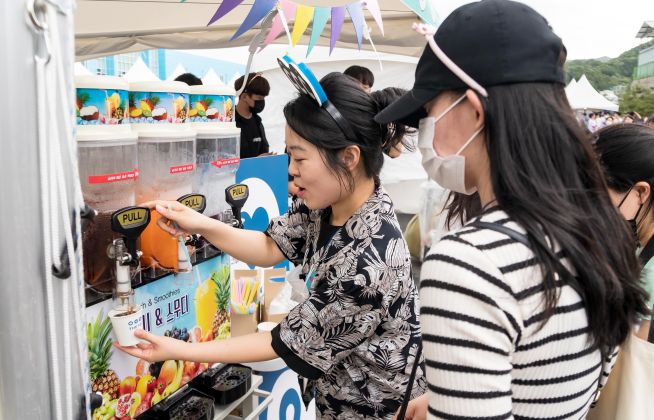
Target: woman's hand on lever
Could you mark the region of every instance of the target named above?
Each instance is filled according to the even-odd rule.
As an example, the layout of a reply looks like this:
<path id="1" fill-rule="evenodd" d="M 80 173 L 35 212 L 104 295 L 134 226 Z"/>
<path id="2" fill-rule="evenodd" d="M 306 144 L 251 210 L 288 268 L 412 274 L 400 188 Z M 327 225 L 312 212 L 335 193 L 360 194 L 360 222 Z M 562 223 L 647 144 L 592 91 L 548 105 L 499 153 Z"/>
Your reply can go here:
<path id="1" fill-rule="evenodd" d="M 151 362 L 155 362 L 167 360 L 178 359 L 186 352 L 185 347 L 188 347 L 188 343 L 169 337 L 161 336 L 157 336 L 143 330 L 136 330 L 134 335 L 145 342 L 140 343 L 132 347 L 127 347 L 121 346 L 117 343 L 113 343 L 115 347 L 132 356 Z"/>
<path id="2" fill-rule="evenodd" d="M 185 235 L 198 233 L 200 234 L 210 226 L 214 220 L 197 212 L 194 210 L 176 201 L 166 201 L 159 200 L 148 202 L 142 205 L 151 209 L 155 209 L 162 217 L 157 222 L 159 227 L 173 236 Z M 175 228 L 174 222 L 178 226 Z"/>
<path id="3" fill-rule="evenodd" d="M 409 402 L 405 416 L 405 420 L 426 420 L 427 416 L 428 407 L 429 399 L 429 395 L 426 393 L 421 396 L 414 399 Z M 393 420 L 397 420 L 397 412 L 393 419 Z"/>

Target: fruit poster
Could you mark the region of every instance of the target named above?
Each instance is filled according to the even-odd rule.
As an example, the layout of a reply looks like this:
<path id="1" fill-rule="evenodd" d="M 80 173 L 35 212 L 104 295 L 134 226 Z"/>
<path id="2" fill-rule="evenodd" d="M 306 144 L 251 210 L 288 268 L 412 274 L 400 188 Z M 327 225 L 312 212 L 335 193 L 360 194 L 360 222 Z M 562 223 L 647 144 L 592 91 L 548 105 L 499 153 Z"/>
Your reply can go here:
<path id="1" fill-rule="evenodd" d="M 78 125 L 109 125 L 128 124 L 129 120 L 125 113 L 128 101 L 128 92 L 123 90 L 101 89 L 79 88 L 76 95 L 76 121 Z"/>
<path id="2" fill-rule="evenodd" d="M 171 360 L 151 364 L 123 353 L 111 346 L 116 339 L 112 331 L 111 323 L 106 315 L 113 303 L 111 299 L 87 308 L 87 336 L 89 351 L 91 392 L 100 392 L 103 396 L 103 405 L 92 413 L 93 420 L 110 420 L 136 417 L 171 394 L 208 368 L 208 364 L 193 363 L 180 360 Z M 167 276 L 135 289 L 134 302 L 143 309 L 143 328 L 157 335 L 164 335 L 189 342 L 202 342 L 228 338 L 230 334 L 229 303 L 230 295 L 230 256 L 221 255 L 194 266 L 194 272 Z"/>

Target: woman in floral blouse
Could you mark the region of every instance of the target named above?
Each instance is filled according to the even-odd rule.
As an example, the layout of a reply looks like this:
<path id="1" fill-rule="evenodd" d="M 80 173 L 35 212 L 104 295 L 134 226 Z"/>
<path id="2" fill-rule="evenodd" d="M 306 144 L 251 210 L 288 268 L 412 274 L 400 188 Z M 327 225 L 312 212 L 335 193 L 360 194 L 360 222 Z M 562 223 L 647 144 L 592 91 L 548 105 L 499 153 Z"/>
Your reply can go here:
<path id="1" fill-rule="evenodd" d="M 378 103 L 347 76 L 333 72 L 319 82 L 335 111 L 318 105 L 310 95 L 302 94 L 285 106 L 286 144 L 290 159 L 289 171 L 298 189 L 298 197 L 287 214 L 273 220 L 266 233 L 236 229 L 204 216 L 176 202 L 148 203 L 165 217 L 159 225 L 173 235 L 199 233 L 218 247 L 239 260 L 259 266 L 272 266 L 286 259 L 302 267 L 302 275 L 309 290 L 309 298 L 294 308 L 274 331 L 206 343 L 189 343 L 140 331 L 136 335 L 149 343 L 121 350 L 150 361 L 170 359 L 229 363 L 262 361 L 281 357 L 291 369 L 307 380 L 305 395 L 316 398 L 318 419 L 390 419 L 398 408 L 408 384 L 420 340 L 420 332 L 416 291 L 411 275 L 410 257 L 389 197 L 378 183 L 386 140 L 394 138 L 392 128 L 374 123 L 373 118 L 386 104 Z M 413 393 L 416 397 L 426 392 L 422 365 L 417 372 Z M 168 221 L 175 221 L 180 229 L 174 229 Z"/>

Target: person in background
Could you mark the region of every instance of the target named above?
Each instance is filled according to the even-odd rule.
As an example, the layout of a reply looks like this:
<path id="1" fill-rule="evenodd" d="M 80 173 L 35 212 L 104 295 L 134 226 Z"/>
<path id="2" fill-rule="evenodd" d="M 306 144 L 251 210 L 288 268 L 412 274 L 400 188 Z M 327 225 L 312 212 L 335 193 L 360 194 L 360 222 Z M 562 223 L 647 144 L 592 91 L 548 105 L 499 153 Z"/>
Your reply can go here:
<path id="1" fill-rule="evenodd" d="M 624 117 L 623 122 L 625 124 L 632 124 L 635 122 L 634 118 L 632 114 L 628 114 Z"/>
<path id="2" fill-rule="evenodd" d="M 396 158 L 400 156 L 403 150 L 413 151 L 414 149 L 413 145 L 410 140 L 406 139 L 406 135 L 414 135 L 417 130 L 404 124 L 394 123 L 390 125 L 391 134 L 390 138 L 383 147 L 385 154 L 392 158 Z M 371 94 L 378 103 L 391 103 L 398 99 L 403 95 L 407 93 L 407 90 L 393 87 L 389 87 L 384 89 L 373 92 Z"/>
<path id="3" fill-rule="evenodd" d="M 544 18 L 526 4 L 506 0 L 485 0 L 461 6 L 443 21 L 418 62 L 413 90 L 374 118 L 380 125 L 392 121 L 419 126 L 418 145 L 423 155 L 422 163 L 430 178 L 447 189 L 464 194 L 479 193 L 483 213 L 433 246 L 422 266 L 420 287 L 421 327 L 427 370 L 428 394 L 413 403 L 412 411 L 443 419 L 584 418 L 615 361 L 616 351 L 647 312 L 646 293 L 640 285 L 640 268 L 629 230 L 611 202 L 589 135 L 578 125 L 564 91 L 566 48 Z M 450 58 L 442 62 L 432 50 L 433 42 Z"/>
<path id="4" fill-rule="evenodd" d="M 365 92 L 370 93 L 372 88 L 374 84 L 374 76 L 372 72 L 368 68 L 361 66 L 354 65 L 347 68 L 343 73 L 358 81 L 362 88 Z"/>
<path id="5" fill-rule="evenodd" d="M 593 112 L 592 111 L 589 115 L 588 125 L 588 129 L 592 134 L 593 132 L 597 131 L 599 123 L 597 116 L 597 114 Z"/>
<path id="6" fill-rule="evenodd" d="M 647 118 L 647 124 L 650 128 L 654 128 L 654 113 Z"/>
<path id="7" fill-rule="evenodd" d="M 190 86 L 200 85 L 204 85 L 203 84 L 202 80 L 193 74 L 191 73 L 183 73 L 175 78 L 174 80 L 177 81 L 183 82 Z"/>
<path id="8" fill-rule="evenodd" d="M 245 88 L 241 94 L 237 103 L 235 117 L 236 126 L 241 129 L 240 150 L 240 158 L 242 159 L 270 155 L 270 151 L 261 117 L 259 115 L 263 110 L 265 106 L 265 98 L 270 94 L 270 86 L 268 81 L 259 73 L 250 73 L 247 77 L 247 82 Z M 243 85 L 244 81 L 244 75 L 234 81 L 234 90 L 239 91 Z"/>
<path id="9" fill-rule="evenodd" d="M 611 199 L 629 224 L 635 242 L 634 247 L 638 246 L 641 263 L 644 267 L 641 278 L 649 295 L 648 307 L 650 311 L 654 305 L 654 242 L 654 179 L 654 129 L 643 125 L 633 124 L 619 124 L 599 130 L 596 134 L 595 148 L 600 160 L 607 182 Z M 650 324 L 648 315 L 639 330 L 639 336 L 646 340 Z"/>

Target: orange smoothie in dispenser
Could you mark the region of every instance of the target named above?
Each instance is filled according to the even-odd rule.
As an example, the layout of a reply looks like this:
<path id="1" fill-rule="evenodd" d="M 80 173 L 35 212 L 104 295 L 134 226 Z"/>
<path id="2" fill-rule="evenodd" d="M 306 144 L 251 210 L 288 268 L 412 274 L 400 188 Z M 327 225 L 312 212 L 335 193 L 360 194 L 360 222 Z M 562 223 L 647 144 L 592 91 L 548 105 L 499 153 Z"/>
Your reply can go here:
<path id="1" fill-rule="evenodd" d="M 179 270 L 178 239 L 163 230 L 157 225 L 157 221 L 162 217 L 156 210 L 151 210 L 151 221 L 141 236 L 141 249 L 143 253 L 141 260 L 141 264 L 146 267 L 154 267 L 177 271 Z"/>

